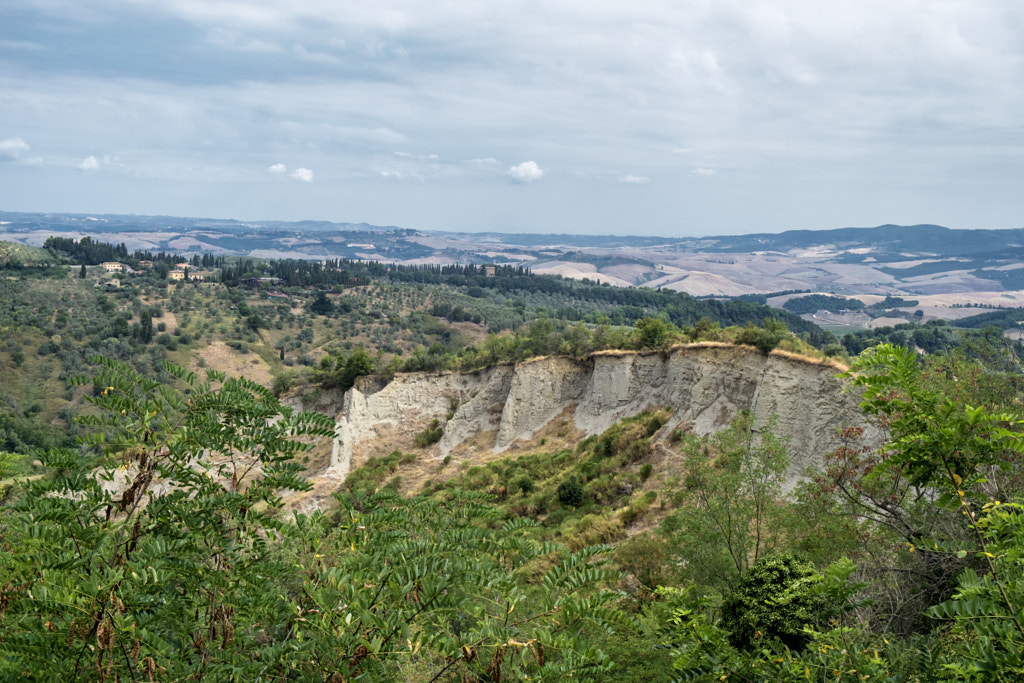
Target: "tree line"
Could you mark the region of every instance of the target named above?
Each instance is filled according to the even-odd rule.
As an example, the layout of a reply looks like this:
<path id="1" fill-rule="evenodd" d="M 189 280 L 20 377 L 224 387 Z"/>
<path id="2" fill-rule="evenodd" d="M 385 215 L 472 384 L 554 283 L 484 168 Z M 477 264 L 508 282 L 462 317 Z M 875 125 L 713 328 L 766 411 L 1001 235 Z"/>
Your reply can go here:
<path id="1" fill-rule="evenodd" d="M 116 245 L 96 240 L 86 236 L 79 239 L 50 236 L 45 241 L 42 247 L 55 255 L 66 257 L 79 264 L 86 265 L 98 265 L 104 262 L 123 262 L 137 267 L 140 261 L 150 261 L 154 263 L 173 264 L 187 261 L 192 267 L 207 269 L 224 267 L 226 257 L 203 253 L 195 253 L 189 256 L 171 252 L 154 252 L 147 250 L 136 250 L 130 254 L 124 242 Z"/>

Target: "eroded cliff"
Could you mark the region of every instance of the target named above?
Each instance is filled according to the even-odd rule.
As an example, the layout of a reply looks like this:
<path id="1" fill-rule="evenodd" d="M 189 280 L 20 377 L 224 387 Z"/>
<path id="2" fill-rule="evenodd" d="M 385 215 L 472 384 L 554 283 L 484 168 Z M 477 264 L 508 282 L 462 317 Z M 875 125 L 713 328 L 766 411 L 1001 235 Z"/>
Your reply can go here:
<path id="1" fill-rule="evenodd" d="M 749 347 L 703 344 L 660 353 L 609 352 L 580 360 L 550 357 L 468 373 L 401 374 L 385 385 L 362 384 L 346 393 L 337 408 L 338 436 L 333 445 L 327 476 L 340 477 L 371 455 L 382 455 L 394 448 L 410 448 L 412 435 L 437 417 L 446 423 L 443 437 L 430 453 L 440 459 L 470 440 L 497 454 L 523 440 L 528 440 L 556 419 L 573 421 L 573 428 L 588 434 L 599 433 L 618 420 L 645 410 L 672 406 L 672 417 L 664 434 L 679 426 L 701 435 L 719 431 L 741 410 L 753 411 L 758 426 L 777 415 L 777 435 L 790 441 L 791 479 L 820 462 L 838 425 L 862 423 L 857 399 L 836 376 L 836 368 L 782 354 L 766 356 Z M 322 405 L 316 407 L 329 413 L 332 406 Z"/>

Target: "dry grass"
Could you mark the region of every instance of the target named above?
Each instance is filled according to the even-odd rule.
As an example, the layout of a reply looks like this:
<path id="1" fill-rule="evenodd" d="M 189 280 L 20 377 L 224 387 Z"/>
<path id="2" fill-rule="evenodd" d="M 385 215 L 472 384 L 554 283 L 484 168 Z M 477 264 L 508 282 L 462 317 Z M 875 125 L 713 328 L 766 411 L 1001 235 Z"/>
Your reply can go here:
<path id="1" fill-rule="evenodd" d="M 327 437 L 314 441 L 312 449 L 302 454 L 298 458 L 306 471 L 306 477 L 313 477 L 326 471 L 330 464 L 330 458 L 332 450 L 333 438 Z"/>
<path id="2" fill-rule="evenodd" d="M 563 530 L 565 542 L 572 551 L 578 551 L 590 546 L 600 544 L 611 544 L 623 538 L 626 534 L 622 523 L 617 513 L 609 516 L 586 515 L 577 523 L 568 525 Z"/>
<path id="3" fill-rule="evenodd" d="M 811 365 L 822 367 L 832 368 L 844 372 L 849 370 L 848 366 L 838 359 L 829 357 L 819 358 L 777 349 L 771 352 L 771 356 L 781 357 Z"/>
<path id="4" fill-rule="evenodd" d="M 199 358 L 205 359 L 206 367 L 212 369 L 223 372 L 230 377 L 244 377 L 270 388 L 273 378 L 269 367 L 256 353 L 243 354 L 231 348 L 224 341 L 214 341 L 204 348 L 194 351 L 190 369 L 198 372 L 202 370 L 198 365 Z"/>
<path id="5" fill-rule="evenodd" d="M 493 452 L 493 445 L 497 434 L 496 430 L 479 433 L 461 443 L 452 451 L 450 463 L 445 465 L 442 458 L 429 456 L 421 454 L 415 462 L 400 464 L 397 475 L 402 477 L 401 495 L 414 495 L 422 491 L 426 481 L 444 482 L 460 474 L 460 464 L 464 461 L 478 466 L 503 457 Z"/>
<path id="6" fill-rule="evenodd" d="M 738 348 L 738 345 L 729 342 L 711 341 L 700 341 L 694 343 L 679 345 L 678 348 L 688 349 L 711 348 Z"/>
<path id="7" fill-rule="evenodd" d="M 633 355 L 637 355 L 637 351 L 614 349 L 608 349 L 596 351 L 590 354 L 591 357 L 621 357 Z"/>

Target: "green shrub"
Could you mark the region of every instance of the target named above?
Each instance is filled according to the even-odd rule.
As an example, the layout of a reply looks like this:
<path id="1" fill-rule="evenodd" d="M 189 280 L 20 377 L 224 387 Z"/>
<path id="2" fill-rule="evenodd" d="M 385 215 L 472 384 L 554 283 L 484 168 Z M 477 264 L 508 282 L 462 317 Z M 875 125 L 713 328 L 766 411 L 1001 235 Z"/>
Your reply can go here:
<path id="1" fill-rule="evenodd" d="M 426 429 L 414 436 L 414 444 L 418 447 L 426 447 L 440 441 L 443 435 L 443 426 L 440 425 L 439 419 L 434 418 Z"/>
<path id="2" fill-rule="evenodd" d="M 671 545 L 663 536 L 645 533 L 634 536 L 617 548 L 615 558 L 621 568 L 634 576 L 644 589 L 652 593 L 660 585 L 668 585 L 673 578 L 672 573 L 674 569 L 671 559 Z"/>
<path id="3" fill-rule="evenodd" d="M 583 485 L 574 477 L 570 477 L 558 485 L 557 494 L 559 501 L 563 504 L 578 507 L 582 504 L 584 493 Z"/>
<path id="4" fill-rule="evenodd" d="M 642 481 L 647 481 L 650 477 L 653 472 L 653 465 L 649 463 L 645 463 L 640 469 L 640 477 Z"/>
<path id="5" fill-rule="evenodd" d="M 588 460 L 580 465 L 579 470 L 580 475 L 585 482 L 593 479 L 599 475 L 600 469 L 598 463 L 592 460 Z"/>
<path id="6" fill-rule="evenodd" d="M 619 518 L 623 525 L 627 527 L 640 520 L 647 512 L 651 505 L 657 497 L 657 493 L 652 491 L 641 496 L 630 504 L 627 508 L 620 512 Z"/>
<path id="7" fill-rule="evenodd" d="M 664 424 L 661 415 L 655 414 L 648 419 L 645 426 L 646 428 L 647 436 L 653 436 Z"/>
<path id="8" fill-rule="evenodd" d="M 621 450 L 627 464 L 635 463 L 649 456 L 651 452 L 651 443 L 649 438 L 642 438 L 631 441 Z"/>
<path id="9" fill-rule="evenodd" d="M 555 528 L 561 526 L 564 521 L 570 517 L 571 512 L 564 508 L 560 508 L 547 514 L 543 521 L 543 526 Z"/>
<path id="10" fill-rule="evenodd" d="M 845 347 L 839 343 L 829 343 L 822 350 L 825 355 L 829 357 L 834 357 L 843 355 L 845 352 Z"/>
<path id="11" fill-rule="evenodd" d="M 534 480 L 528 475 L 525 474 L 518 477 L 512 482 L 512 486 L 520 491 L 524 494 L 532 493 L 536 488 Z"/>
<path id="12" fill-rule="evenodd" d="M 740 577 L 737 587 L 722 605 L 721 625 L 729 632 L 729 640 L 735 648 L 757 650 L 759 640 L 770 641 L 776 638 L 792 650 L 802 649 L 811 639 L 803 630 L 806 624 L 814 624 L 820 615 L 828 612 L 824 597 L 812 590 L 820 577 L 810 563 L 791 554 L 782 554 L 762 558 Z"/>

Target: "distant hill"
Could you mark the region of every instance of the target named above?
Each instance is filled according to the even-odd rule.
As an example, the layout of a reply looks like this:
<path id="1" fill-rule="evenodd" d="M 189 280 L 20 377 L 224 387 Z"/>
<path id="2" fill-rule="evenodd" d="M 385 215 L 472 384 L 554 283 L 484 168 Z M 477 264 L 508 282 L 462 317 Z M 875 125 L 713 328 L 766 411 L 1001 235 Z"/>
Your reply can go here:
<path id="1" fill-rule="evenodd" d="M 731 297 L 785 291 L 845 295 L 941 296 L 971 293 L 980 296 L 933 303 L 988 304 L 992 298 L 980 294 L 1024 291 L 1024 230 L 963 230 L 934 225 L 852 227 L 830 230 L 794 230 L 776 234 L 763 233 L 734 236 L 677 237 L 643 236 L 643 226 L 632 226 L 632 235 L 599 235 L 451 232 L 345 222 L 214 219 L 195 217 L 0 212 L 0 239 L 38 248 L 51 236 L 69 239 L 91 238 L 125 246 L 127 250 L 192 256 L 197 254 L 314 261 L 344 260 L 411 265 L 512 265 L 536 272 L 619 287 L 637 286 L 682 291 L 694 296 Z"/>
<path id="2" fill-rule="evenodd" d="M 847 228 L 828 230 L 796 230 L 773 234 L 755 234 L 718 238 L 712 250 L 726 252 L 785 251 L 825 246 L 832 246 L 844 250 L 872 247 L 872 256 L 901 254 L 930 255 L 941 257 L 981 256 L 1002 253 L 1009 248 L 1018 249 L 1024 245 L 1024 229 L 998 230 L 959 230 L 928 224 L 905 226 L 889 224 L 872 228 Z"/>
<path id="3" fill-rule="evenodd" d="M 107 214 L 75 214 L 10 212 L 0 211 L 0 224 L 9 230 L 22 231 L 34 229 L 59 231 L 78 230 L 101 233 L 144 231 L 186 231 L 200 229 L 211 229 L 219 232 L 240 233 L 265 230 L 278 230 L 292 232 L 351 231 L 358 232 L 394 232 L 407 233 L 416 232 L 393 226 L 378 226 L 365 223 L 341 223 L 311 220 L 292 222 L 270 220 L 262 221 L 244 221 L 233 219 L 220 219 L 189 217 Z"/>

